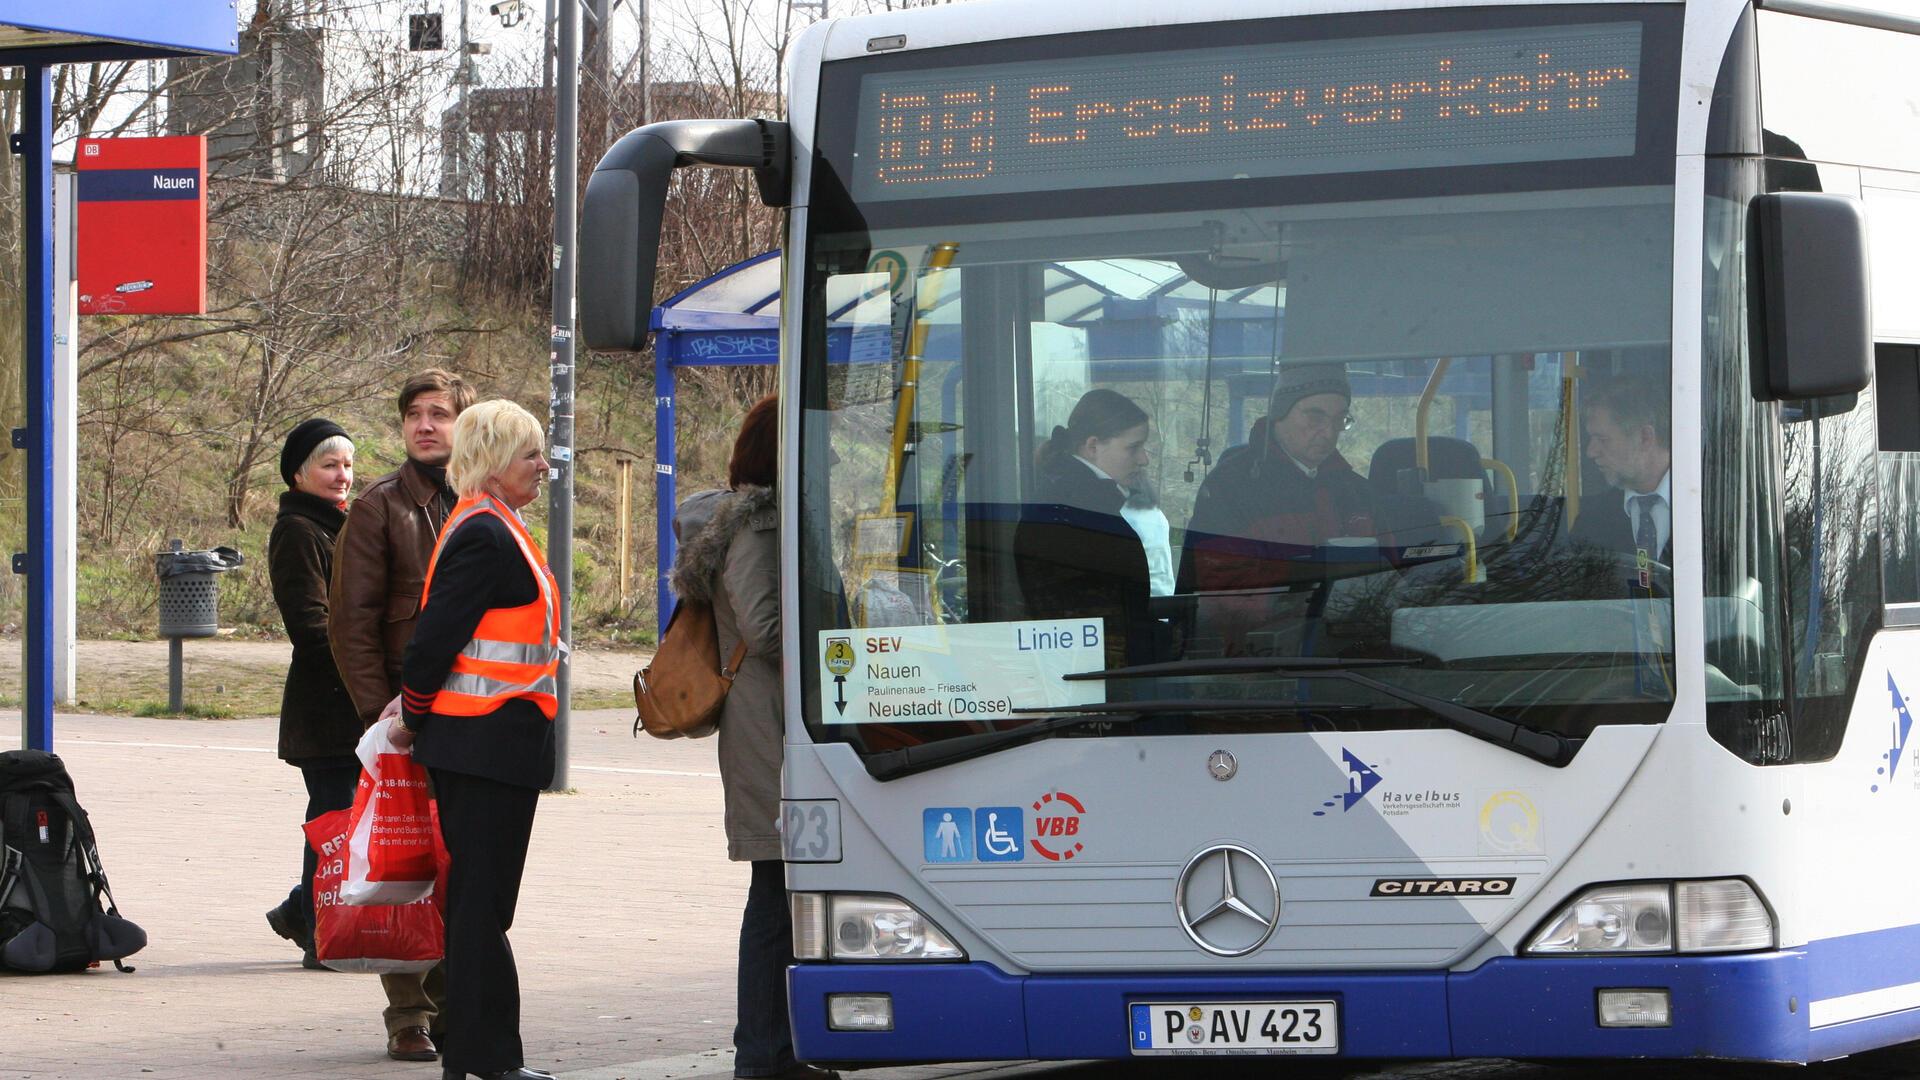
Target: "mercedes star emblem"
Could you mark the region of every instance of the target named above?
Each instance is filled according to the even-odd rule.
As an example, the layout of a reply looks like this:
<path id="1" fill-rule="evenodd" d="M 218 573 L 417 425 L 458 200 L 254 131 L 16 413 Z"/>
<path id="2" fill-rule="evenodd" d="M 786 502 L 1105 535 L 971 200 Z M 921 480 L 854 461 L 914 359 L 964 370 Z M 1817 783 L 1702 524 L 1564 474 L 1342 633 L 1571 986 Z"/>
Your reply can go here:
<path id="1" fill-rule="evenodd" d="M 1237 761 L 1232 753 L 1224 749 L 1217 749 L 1208 757 L 1207 768 L 1209 773 L 1215 780 L 1224 781 L 1232 779 L 1237 771 Z"/>
<path id="2" fill-rule="evenodd" d="M 1264 945 L 1277 927 L 1281 904 L 1277 880 L 1263 858 L 1247 848 L 1232 844 L 1214 844 L 1192 857 L 1176 880 L 1176 914 L 1185 932 L 1199 947 L 1219 957 L 1237 957 L 1252 953 Z"/>

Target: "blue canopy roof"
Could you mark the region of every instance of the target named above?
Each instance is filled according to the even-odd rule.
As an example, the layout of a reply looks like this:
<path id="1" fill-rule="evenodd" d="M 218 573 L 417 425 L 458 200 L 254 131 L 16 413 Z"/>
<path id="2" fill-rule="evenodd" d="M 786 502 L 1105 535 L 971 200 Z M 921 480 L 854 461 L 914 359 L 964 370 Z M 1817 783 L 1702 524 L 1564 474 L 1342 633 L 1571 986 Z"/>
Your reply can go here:
<path id="1" fill-rule="evenodd" d="M 225 0 L 71 0 L 59 4 L 49 0 L 0 0 L 0 61 L 9 64 L 50 64 L 167 57 L 187 53 L 235 53 L 238 45 L 234 4 Z"/>

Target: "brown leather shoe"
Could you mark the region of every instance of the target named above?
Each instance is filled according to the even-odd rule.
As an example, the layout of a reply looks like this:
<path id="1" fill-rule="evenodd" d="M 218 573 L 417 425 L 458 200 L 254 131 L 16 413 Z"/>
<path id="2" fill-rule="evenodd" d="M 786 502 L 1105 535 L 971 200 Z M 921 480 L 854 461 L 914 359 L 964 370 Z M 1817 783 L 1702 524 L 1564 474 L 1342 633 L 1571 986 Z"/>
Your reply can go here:
<path id="1" fill-rule="evenodd" d="M 389 1037 L 388 1056 L 394 1060 L 407 1061 L 435 1061 L 439 1055 L 426 1027 L 416 1026 L 402 1029 Z"/>

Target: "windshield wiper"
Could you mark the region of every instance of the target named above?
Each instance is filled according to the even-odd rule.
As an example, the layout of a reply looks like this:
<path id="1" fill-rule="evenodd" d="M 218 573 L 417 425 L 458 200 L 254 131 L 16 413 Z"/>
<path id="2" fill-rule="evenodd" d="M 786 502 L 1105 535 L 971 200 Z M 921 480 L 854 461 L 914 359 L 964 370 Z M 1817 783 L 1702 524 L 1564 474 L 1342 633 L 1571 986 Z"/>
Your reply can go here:
<path id="1" fill-rule="evenodd" d="M 1223 658 L 1195 659 L 1127 666 L 1062 675 L 1063 681 L 1087 681 L 1117 678 L 1139 678 L 1225 674 L 1273 673 L 1295 673 L 1377 667 L 1408 667 L 1424 664 L 1424 658 L 1414 657 L 1403 659 L 1308 657 L 1229 657 Z"/>
<path id="2" fill-rule="evenodd" d="M 1129 723 L 1144 717 L 1174 714 L 1198 714 L 1219 715 L 1349 711 L 1357 706 L 1331 705 L 1287 699 L 1226 701 L 1214 699 L 1185 699 L 1094 703 L 1012 709 L 1015 714 L 1036 714 L 1048 717 L 1021 727 L 980 733 L 887 751 L 868 756 L 864 761 L 870 774 L 882 781 L 985 755 L 1071 728 L 1106 722 Z"/>
<path id="3" fill-rule="evenodd" d="M 1570 763 L 1578 743 L 1557 733 L 1533 728 L 1477 709 L 1377 680 L 1354 670 L 1361 668 L 1419 665 L 1419 659 L 1346 659 L 1322 657 L 1238 657 L 1188 660 L 1128 666 L 1061 676 L 1063 680 L 1076 681 L 1226 674 L 1280 673 L 1303 679 L 1323 678 L 1345 681 L 1426 710 L 1459 731 L 1557 768 Z"/>

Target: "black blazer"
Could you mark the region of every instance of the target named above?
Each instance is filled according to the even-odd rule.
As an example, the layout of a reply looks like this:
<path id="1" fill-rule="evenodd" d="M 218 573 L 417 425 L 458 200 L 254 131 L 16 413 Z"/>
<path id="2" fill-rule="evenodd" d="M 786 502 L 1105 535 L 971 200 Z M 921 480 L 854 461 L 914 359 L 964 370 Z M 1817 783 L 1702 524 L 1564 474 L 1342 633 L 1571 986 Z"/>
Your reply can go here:
<path id="1" fill-rule="evenodd" d="M 487 609 L 529 605 L 539 598 L 538 586 L 507 525 L 492 515 L 480 514 L 461 522 L 447 539 L 434 572 L 432 588 L 405 653 L 402 679 L 405 690 L 427 698 L 437 693 L 460 650 L 467 645 Z M 416 761 L 430 768 L 464 773 L 523 787 L 545 788 L 551 780 L 555 762 L 554 726 L 532 701 L 516 697 L 489 714 L 471 717 L 407 712 L 406 723 L 420 732 L 413 750 Z"/>
<path id="2" fill-rule="evenodd" d="M 1574 541 L 1629 554 L 1636 552 L 1633 522 L 1626 508 L 1624 495 L 1619 488 L 1608 488 L 1603 494 L 1582 498 L 1580 515 L 1569 535 Z M 1674 559 L 1670 526 L 1667 540 L 1657 558 L 1660 563 L 1671 566 Z M 1671 521 L 1671 504 L 1669 500 L 1669 512 Z"/>
<path id="3" fill-rule="evenodd" d="M 1105 624 L 1107 662 L 1111 665 L 1151 662 L 1154 651 L 1154 622 L 1149 615 L 1150 573 L 1144 546 L 1137 533 L 1121 514 L 1126 499 L 1117 483 L 1101 478 L 1076 456 L 1067 455 L 1046 460 L 1037 471 L 1037 492 L 1025 507 L 1015 538 L 1016 564 L 1028 618 L 1071 617 L 1101 617 Z"/>

